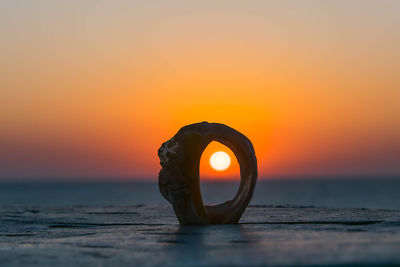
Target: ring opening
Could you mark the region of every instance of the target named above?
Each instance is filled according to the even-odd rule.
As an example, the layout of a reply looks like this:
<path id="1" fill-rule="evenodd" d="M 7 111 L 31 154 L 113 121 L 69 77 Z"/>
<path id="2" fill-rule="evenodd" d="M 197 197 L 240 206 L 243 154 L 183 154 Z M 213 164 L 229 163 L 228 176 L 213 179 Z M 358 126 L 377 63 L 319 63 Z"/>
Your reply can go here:
<path id="1" fill-rule="evenodd" d="M 237 159 L 234 153 L 228 147 L 217 141 L 211 141 L 203 152 L 200 161 L 200 189 L 204 205 L 217 204 L 233 199 L 239 190 L 240 180 L 240 167 Z"/>

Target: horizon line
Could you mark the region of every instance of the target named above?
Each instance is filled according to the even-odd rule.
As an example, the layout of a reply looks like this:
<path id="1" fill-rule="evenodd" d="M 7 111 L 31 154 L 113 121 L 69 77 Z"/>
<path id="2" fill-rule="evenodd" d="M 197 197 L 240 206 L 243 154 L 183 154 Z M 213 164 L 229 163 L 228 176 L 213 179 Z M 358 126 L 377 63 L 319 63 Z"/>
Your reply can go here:
<path id="1" fill-rule="evenodd" d="M 13 176 L 9 177 L 5 176 L 0 176 L 0 183 L 15 182 L 155 182 L 158 180 L 158 176 L 136 176 L 118 175 L 114 176 L 96 175 L 85 175 L 79 176 L 75 175 L 71 176 Z M 388 174 L 333 174 L 293 175 L 267 175 L 259 176 L 257 180 L 261 181 L 291 180 L 345 180 L 376 179 L 400 179 L 400 173 L 392 173 Z M 219 183 L 228 182 L 236 182 L 240 181 L 240 176 L 217 178 L 210 176 L 205 176 L 200 178 L 200 181 L 205 182 L 215 182 Z"/>

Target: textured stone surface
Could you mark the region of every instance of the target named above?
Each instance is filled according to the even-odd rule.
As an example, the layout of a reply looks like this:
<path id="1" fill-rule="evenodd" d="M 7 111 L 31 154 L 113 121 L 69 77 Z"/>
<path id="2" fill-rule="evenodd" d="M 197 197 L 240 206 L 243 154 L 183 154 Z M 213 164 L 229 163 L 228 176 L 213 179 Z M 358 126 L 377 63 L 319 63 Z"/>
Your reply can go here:
<path id="1" fill-rule="evenodd" d="M 162 144 L 158 152 L 162 168 L 159 174 L 159 186 L 161 194 L 172 204 L 176 215 L 180 223 L 184 225 L 196 225 L 219 224 L 237 223 L 247 206 L 252 197 L 257 179 L 257 162 L 253 146 L 247 137 L 235 130 L 223 124 L 202 122 L 185 126 L 180 129 L 177 134 L 168 141 Z M 204 205 L 201 195 L 199 177 L 199 168 L 201 156 L 204 150 L 211 141 L 217 141 L 225 145 L 232 150 L 238 160 L 240 166 L 241 180 L 239 188 L 237 193 L 233 199 L 217 205 Z"/>
<path id="2" fill-rule="evenodd" d="M 103 206 L 0 206 L 0 266 L 169 266 L 344 266 L 360 266 L 400 264 L 400 211 L 359 209 L 342 209 L 294 206 L 249 206 L 238 225 L 189 226 L 179 226 L 172 209 L 169 205 Z"/>

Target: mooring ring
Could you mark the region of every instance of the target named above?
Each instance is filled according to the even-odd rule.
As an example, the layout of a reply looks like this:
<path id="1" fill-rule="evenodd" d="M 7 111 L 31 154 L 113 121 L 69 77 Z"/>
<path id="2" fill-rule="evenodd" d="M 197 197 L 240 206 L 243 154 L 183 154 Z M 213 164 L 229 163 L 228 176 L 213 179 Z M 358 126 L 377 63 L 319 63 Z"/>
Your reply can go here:
<path id="1" fill-rule="evenodd" d="M 158 151 L 158 154 L 162 168 L 159 174 L 159 188 L 161 193 L 172 205 L 180 224 L 187 225 L 228 224 L 237 223 L 245 210 L 252 197 L 256 183 L 258 174 L 256 157 L 252 143 L 246 136 L 226 125 L 217 123 L 200 122 L 182 127 L 174 137 L 162 144 Z M 201 156 L 208 144 L 213 141 L 217 141 L 223 144 L 232 150 L 238 161 L 240 168 L 241 181 L 238 191 L 233 199 L 217 205 L 204 205 L 201 194 L 199 176 L 200 162 Z"/>

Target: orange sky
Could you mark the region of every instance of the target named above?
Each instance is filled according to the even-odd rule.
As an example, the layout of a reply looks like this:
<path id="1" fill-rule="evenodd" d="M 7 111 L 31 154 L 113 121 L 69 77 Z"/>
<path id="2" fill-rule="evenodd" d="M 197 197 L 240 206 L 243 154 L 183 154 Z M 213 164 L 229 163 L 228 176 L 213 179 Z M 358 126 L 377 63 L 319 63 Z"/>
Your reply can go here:
<path id="1" fill-rule="evenodd" d="M 392 1 L 198 1 L 167 1 L 17 1 L 7 0 L 0 2 L 0 177 L 5 179 L 16 177 L 109 177 L 156 178 L 160 167 L 156 153 L 159 146 L 187 124 L 203 121 L 224 123 L 244 133 L 253 143 L 258 157 L 260 177 L 287 176 L 325 176 L 343 174 L 379 175 L 400 173 L 400 15 L 400 2 Z M 205 175 L 215 175 L 203 167 Z"/>

